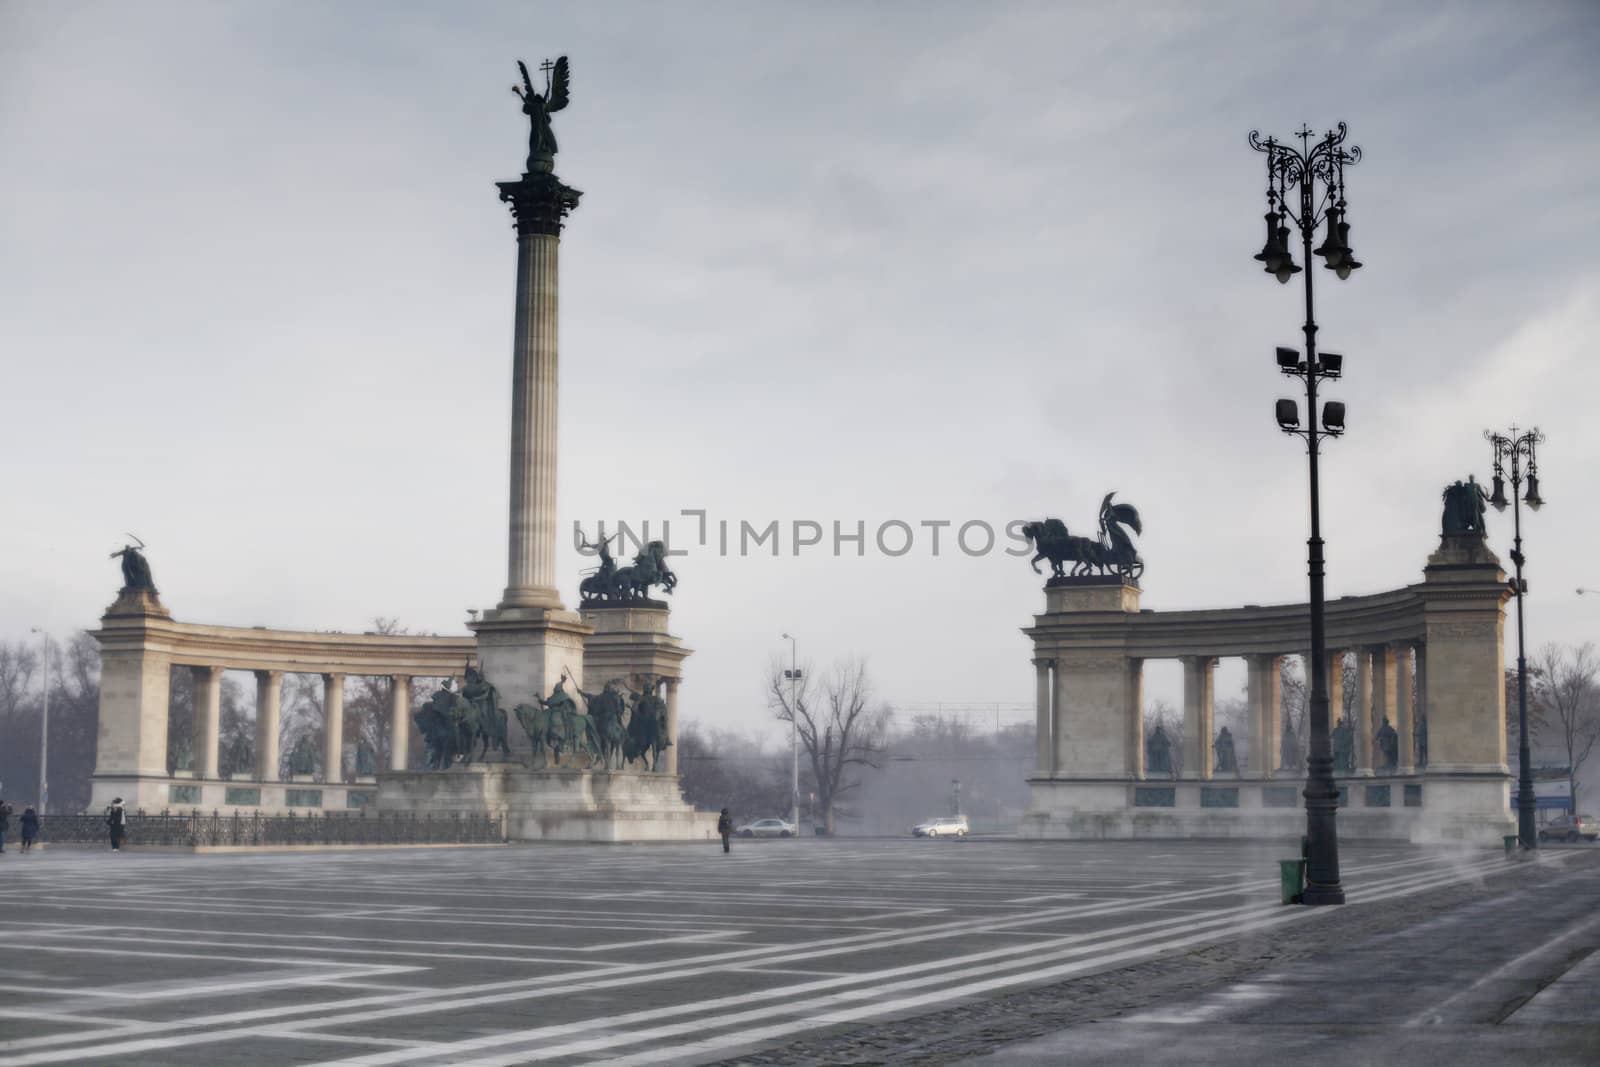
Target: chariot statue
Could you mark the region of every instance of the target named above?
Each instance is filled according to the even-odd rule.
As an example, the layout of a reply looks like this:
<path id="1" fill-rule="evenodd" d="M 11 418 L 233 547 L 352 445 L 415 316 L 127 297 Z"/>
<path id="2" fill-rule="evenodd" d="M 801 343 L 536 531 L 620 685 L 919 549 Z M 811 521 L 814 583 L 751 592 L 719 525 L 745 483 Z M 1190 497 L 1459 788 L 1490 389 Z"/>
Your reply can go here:
<path id="1" fill-rule="evenodd" d="M 1070 534 L 1062 520 L 1051 518 L 1027 523 L 1020 529 L 1037 551 L 1030 563 L 1036 573 L 1041 573 L 1037 563 L 1044 559 L 1049 559 L 1053 579 L 1069 576 L 1064 564 L 1072 562 L 1070 576 L 1085 576 L 1094 572 L 1118 574 L 1126 578 L 1137 579 L 1145 567 L 1127 530 L 1142 534 L 1142 524 L 1138 511 L 1130 504 L 1113 502 L 1113 491 L 1104 497 L 1100 510 L 1098 539 Z"/>
<path id="2" fill-rule="evenodd" d="M 670 595 L 676 587 L 677 578 L 666 562 L 666 546 L 662 540 L 649 541 L 628 565 L 617 567 L 609 552 L 608 543 L 610 539 L 604 538 L 592 545 L 580 532 L 581 547 L 596 549 L 600 556 L 600 566 L 580 582 L 580 594 L 583 604 L 641 602 L 647 600 L 652 586 L 660 586 L 663 592 Z"/>

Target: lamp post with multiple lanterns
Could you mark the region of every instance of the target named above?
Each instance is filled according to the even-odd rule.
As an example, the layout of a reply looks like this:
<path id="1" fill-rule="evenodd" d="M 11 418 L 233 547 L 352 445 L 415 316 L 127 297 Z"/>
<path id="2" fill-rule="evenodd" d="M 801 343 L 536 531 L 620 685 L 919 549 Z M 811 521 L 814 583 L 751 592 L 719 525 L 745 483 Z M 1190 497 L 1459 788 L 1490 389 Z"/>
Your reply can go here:
<path id="1" fill-rule="evenodd" d="M 1342 904 L 1345 900 L 1339 872 L 1336 818 L 1339 791 L 1333 779 L 1325 637 L 1323 543 L 1320 532 L 1319 451 L 1322 438 L 1342 435 L 1346 424 L 1343 402 L 1326 401 L 1317 424 L 1318 383 L 1342 377 L 1342 355 L 1317 352 L 1311 270 L 1304 270 L 1305 356 L 1288 347 L 1275 350 L 1281 373 L 1304 381 L 1308 416 L 1302 429 L 1296 400 L 1278 399 L 1275 413 L 1280 429 L 1305 439 L 1309 458 L 1310 532 L 1308 543 L 1311 643 L 1309 717 L 1309 752 L 1304 793 L 1307 820 L 1306 885 L 1301 901 L 1308 905 Z M 1345 147 L 1346 125 L 1342 123 L 1314 144 L 1307 126 L 1297 132 L 1299 147 L 1251 132 L 1250 146 L 1265 155 L 1267 179 L 1266 244 L 1254 258 L 1283 284 L 1301 271 L 1289 247 L 1290 223 L 1300 231 L 1306 267 L 1316 254 L 1342 280 L 1361 267 L 1349 245 L 1344 169 L 1360 161 L 1361 151 L 1356 146 Z M 1313 250 L 1313 236 L 1324 221 L 1327 226 L 1323 243 Z"/>
<path id="2" fill-rule="evenodd" d="M 1514 424 L 1507 435 L 1485 430 L 1485 437 L 1491 444 L 1493 452 L 1493 481 L 1489 503 L 1502 513 L 1508 504 L 1505 485 L 1508 464 L 1512 487 L 1511 502 L 1514 519 L 1514 538 L 1511 559 L 1515 566 L 1515 577 L 1509 582 L 1517 602 L 1519 758 L 1519 773 L 1517 799 L 1519 844 L 1524 849 L 1537 849 L 1536 803 L 1532 778 L 1530 741 L 1528 729 L 1524 618 L 1524 598 L 1527 586 L 1522 574 L 1524 562 L 1520 529 L 1520 503 L 1525 503 L 1535 512 L 1542 506 L 1537 473 L 1536 446 L 1545 439 L 1537 428 L 1520 432 Z M 1518 496 L 1524 476 L 1522 461 L 1526 458 L 1526 495 Z"/>

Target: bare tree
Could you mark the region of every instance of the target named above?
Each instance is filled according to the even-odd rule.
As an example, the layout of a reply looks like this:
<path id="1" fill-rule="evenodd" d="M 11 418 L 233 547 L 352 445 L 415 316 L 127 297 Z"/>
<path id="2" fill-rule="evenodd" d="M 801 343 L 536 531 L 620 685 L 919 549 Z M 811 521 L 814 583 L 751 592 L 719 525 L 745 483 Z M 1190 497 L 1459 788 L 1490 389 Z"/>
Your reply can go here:
<path id="1" fill-rule="evenodd" d="M 1308 687 L 1302 659 L 1298 657 L 1284 657 L 1280 665 L 1280 700 L 1284 725 L 1292 731 L 1299 745 L 1304 748 L 1306 733 L 1307 695 Z"/>
<path id="2" fill-rule="evenodd" d="M 1566 648 L 1548 643 L 1536 654 L 1534 666 L 1530 668 L 1530 682 L 1538 677 L 1537 702 L 1548 726 L 1552 726 L 1565 752 L 1574 814 L 1578 809 L 1579 772 L 1600 739 L 1600 688 L 1597 684 L 1597 676 L 1600 672 L 1600 659 L 1592 642 L 1573 648 Z"/>
<path id="3" fill-rule="evenodd" d="M 835 664 L 820 684 L 807 666 L 791 701 L 791 689 L 781 661 L 775 659 L 768 670 L 768 700 L 780 721 L 797 724 L 798 739 L 810 763 L 825 833 L 834 833 L 841 800 L 860 787 L 860 768 L 881 766 L 885 751 L 885 738 L 893 712 L 887 705 L 875 699 L 864 659 L 852 658 Z"/>
<path id="4" fill-rule="evenodd" d="M 38 653 L 30 647 L 28 641 L 0 642 L 0 719 L 8 720 L 21 710 L 39 663 Z"/>

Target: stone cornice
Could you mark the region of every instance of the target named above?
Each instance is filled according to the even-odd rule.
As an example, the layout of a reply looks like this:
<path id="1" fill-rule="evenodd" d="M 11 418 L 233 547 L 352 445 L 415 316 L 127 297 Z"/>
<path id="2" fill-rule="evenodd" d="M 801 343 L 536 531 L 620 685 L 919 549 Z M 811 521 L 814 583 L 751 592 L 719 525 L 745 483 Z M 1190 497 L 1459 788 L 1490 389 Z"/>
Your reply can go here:
<path id="1" fill-rule="evenodd" d="M 476 656 L 476 640 L 470 636 L 448 637 L 400 634 L 358 634 L 217 626 L 179 622 L 161 617 L 106 616 L 93 635 L 106 653 L 145 649 L 165 655 L 175 665 L 315 674 L 441 676 L 460 675 L 468 659 Z"/>

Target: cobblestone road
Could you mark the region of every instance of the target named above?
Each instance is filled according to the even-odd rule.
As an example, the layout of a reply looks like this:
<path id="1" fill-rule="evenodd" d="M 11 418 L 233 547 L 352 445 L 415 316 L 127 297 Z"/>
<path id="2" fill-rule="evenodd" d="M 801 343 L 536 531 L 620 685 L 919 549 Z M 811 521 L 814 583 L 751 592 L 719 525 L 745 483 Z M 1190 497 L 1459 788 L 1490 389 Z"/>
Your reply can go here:
<path id="1" fill-rule="evenodd" d="M 55 1063 L 400 1065 L 561 1063 L 946 1061 L 1150 1002 L 1163 989 L 1187 1003 L 1212 987 L 1324 945 L 1337 924 L 1386 923 L 1409 907 L 1437 906 L 1443 895 L 1520 891 L 1600 853 L 1549 851 L 1540 865 L 1510 864 L 1496 852 L 1345 847 L 1343 868 L 1352 904 L 1340 910 L 1278 907 L 1276 865 L 1284 847 L 1231 843 L 1024 843 L 1003 840 L 847 840 L 743 842 L 727 857 L 716 846 L 557 847 L 201 856 L 57 850 L 4 858 L 0 876 L 8 906 L 0 923 L 0 1067 Z"/>

